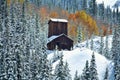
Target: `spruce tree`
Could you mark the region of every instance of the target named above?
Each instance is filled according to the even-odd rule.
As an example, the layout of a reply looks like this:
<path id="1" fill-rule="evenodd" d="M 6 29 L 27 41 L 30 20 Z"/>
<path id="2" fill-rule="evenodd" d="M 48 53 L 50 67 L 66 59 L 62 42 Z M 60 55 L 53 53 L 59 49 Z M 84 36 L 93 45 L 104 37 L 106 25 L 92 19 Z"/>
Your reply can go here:
<path id="1" fill-rule="evenodd" d="M 14 4 L 14 0 L 12 0 L 10 4 L 9 13 L 8 11 L 9 15 L 8 14 L 9 18 L 9 22 L 8 20 L 9 24 L 9 43 L 10 47 L 9 45 L 8 56 L 9 56 L 8 59 L 8 69 L 7 67 L 8 75 L 7 73 L 8 79 L 18 79 L 16 78 L 17 74 L 16 76 L 17 73 L 16 68 L 16 59 L 14 49 L 14 44 L 15 30 L 15 21 L 16 23 L 15 18 L 15 12 L 14 8 L 15 8 Z"/>
<path id="2" fill-rule="evenodd" d="M 3 70 L 2 70 L 4 74 L 4 76 L 2 73 L 3 79 L 9 79 L 9 63 L 10 57 L 9 56 L 10 52 L 9 52 L 10 50 L 9 45 L 10 47 L 9 36 L 10 29 L 9 31 L 10 26 L 7 24 L 9 23 L 8 12 L 7 0 L 3 0 L 2 6 L 3 8 L 2 12 L 3 10 L 2 14 L 2 18 L 3 22 L 2 21 L 4 30 L 3 33 L 3 47 L 2 52 L 3 62 L 2 63 L 3 67 L 2 65 Z"/>
<path id="3" fill-rule="evenodd" d="M 42 51 L 41 64 L 40 62 L 41 66 L 41 70 L 39 79 L 42 80 L 51 80 L 49 78 L 52 76 L 48 74 L 52 73 L 48 71 L 52 71 L 48 69 L 50 69 L 50 65 L 48 65 L 49 63 L 47 59 L 47 55 L 46 48 L 45 44 L 43 42 Z"/>
<path id="4" fill-rule="evenodd" d="M 29 74 L 30 68 L 29 64 L 30 50 L 30 46 L 29 42 L 28 37 L 29 36 L 27 30 L 28 32 L 27 20 L 26 19 L 27 15 L 26 11 L 27 13 L 27 0 L 26 0 L 22 3 L 21 10 L 21 20 L 20 18 L 22 30 L 21 32 L 22 34 L 21 40 L 22 38 L 22 44 L 21 42 L 22 46 L 21 44 L 22 48 L 22 52 L 21 55 L 22 53 L 22 58 L 21 62 L 23 67 L 22 68 L 23 72 L 22 73 L 22 79 L 29 79 Z"/>
<path id="5" fill-rule="evenodd" d="M 53 77 L 52 70 L 53 72 L 52 63 L 49 59 L 48 64 L 48 72 L 49 80 L 53 80 Z"/>
<path id="6" fill-rule="evenodd" d="M 78 72 L 76 71 L 75 73 L 74 80 L 80 80 L 80 76 L 78 76 Z"/>
<path id="7" fill-rule="evenodd" d="M 56 45 L 54 52 L 54 53 L 53 57 L 52 62 L 54 62 L 59 59 L 60 55 L 59 56 L 58 46 Z"/>
<path id="8" fill-rule="evenodd" d="M 81 27 L 78 27 L 78 43 L 81 43 L 82 39 L 82 32 Z"/>
<path id="9" fill-rule="evenodd" d="M 15 51 L 16 52 L 14 52 L 16 56 L 16 65 L 17 71 L 16 69 L 17 73 L 16 72 L 17 76 L 17 79 L 20 80 L 26 77 L 23 77 L 25 73 L 23 72 L 24 70 L 24 66 L 25 62 L 24 61 L 24 57 L 27 57 L 25 56 L 26 54 L 26 49 L 25 51 L 26 45 L 26 40 L 25 42 L 26 33 L 25 35 L 26 30 L 25 17 L 25 11 L 24 13 L 25 9 L 24 11 L 25 8 L 24 3 L 22 6 L 21 4 L 18 0 L 15 4 L 16 8 L 15 6 L 15 10 L 16 14 L 15 12 L 16 18 L 15 22 L 16 20 L 15 30 L 14 28 L 15 33 L 14 37 L 15 45 L 14 43 L 15 49 L 14 47 Z"/>
<path id="10" fill-rule="evenodd" d="M 85 69 L 84 67 L 83 72 L 81 78 L 83 80 L 90 80 L 90 76 L 89 65 L 88 60 L 87 60 L 85 65 Z"/>
<path id="11" fill-rule="evenodd" d="M 60 59 L 59 63 L 58 64 L 57 66 L 56 64 L 55 73 L 54 71 L 55 76 L 55 80 L 66 80 L 66 76 L 64 72 L 64 68 L 63 55 Z"/>
<path id="12" fill-rule="evenodd" d="M 64 73 L 66 77 L 65 76 L 65 80 L 72 80 L 69 67 L 68 63 L 66 62 L 64 66 Z"/>
<path id="13" fill-rule="evenodd" d="M 116 14 L 115 9 L 113 9 L 112 14 L 112 20 L 114 25 L 116 21 L 116 16 L 115 12 Z"/>
<path id="14" fill-rule="evenodd" d="M 119 21 L 118 19 L 119 22 L 117 27 L 115 27 L 113 38 L 112 47 L 111 51 L 112 49 L 112 56 L 114 64 L 114 76 L 115 80 L 119 80 L 120 78 L 120 74 L 119 76 L 120 72 L 120 64 L 119 66 L 120 62 L 120 39 L 119 41 L 120 35 L 120 17 L 118 17 Z"/>
<path id="15" fill-rule="evenodd" d="M 90 48 L 92 51 L 94 48 L 94 43 L 93 38 L 94 36 L 92 34 L 91 39 L 90 45 L 91 43 Z"/>
<path id="16" fill-rule="evenodd" d="M 105 10 L 104 3 L 103 1 L 102 3 L 97 6 L 99 6 L 98 11 L 99 18 L 97 19 L 101 19 L 99 20 L 104 21 L 105 17 L 104 19 L 105 15 L 105 11 L 103 10 Z"/>
<path id="17" fill-rule="evenodd" d="M 86 48 L 89 48 L 89 44 L 88 40 L 89 38 L 87 28 L 85 32 L 86 40 Z"/>
<path id="18" fill-rule="evenodd" d="M 5 47 L 4 47 L 6 44 L 4 38 L 5 27 L 4 23 L 5 17 L 5 8 L 6 10 L 5 5 L 5 1 L 7 0 L 1 0 L 0 3 L 0 30 L 1 28 L 0 33 L 0 57 L 1 55 L 0 60 L 0 66 L 1 64 L 0 69 L 0 79 L 2 80 L 5 76 Z"/>
<path id="19" fill-rule="evenodd" d="M 109 35 L 108 37 L 109 29 L 107 29 L 107 31 L 105 43 L 104 56 L 109 59 L 110 59 L 110 57 L 108 45 L 108 41 Z"/>
<path id="20" fill-rule="evenodd" d="M 103 40 L 104 42 L 103 37 L 103 32 L 101 28 L 100 29 L 100 44 L 99 53 L 102 54 L 103 54 L 103 51 L 104 43 Z"/>
<path id="21" fill-rule="evenodd" d="M 117 5 L 116 16 L 116 21 L 118 24 L 119 20 L 119 7 Z"/>
<path id="22" fill-rule="evenodd" d="M 94 52 L 93 52 L 91 61 L 89 69 L 90 71 L 90 80 L 99 80 L 98 77 L 97 69 L 95 68 L 97 68 L 95 58 Z"/>
<path id="23" fill-rule="evenodd" d="M 32 44 L 35 46 L 35 57 L 38 58 L 35 64 L 36 64 L 35 67 L 36 65 L 36 69 L 32 68 L 37 72 L 35 74 L 34 72 L 32 73 L 36 75 L 34 76 L 33 78 L 34 80 L 34 77 L 37 79 L 43 80 L 45 80 L 43 79 L 48 80 L 49 76 L 50 71 L 49 73 L 49 67 L 47 57 L 46 46 L 46 42 L 45 38 L 43 34 L 40 34 L 39 18 L 38 14 L 35 14 L 35 32 L 32 32 L 36 34 L 32 36 L 36 38 L 35 39 L 34 41 L 36 41 Z"/>
<path id="24" fill-rule="evenodd" d="M 38 79 L 37 75 L 40 75 L 38 74 L 40 70 L 37 68 L 42 68 L 38 66 L 40 65 L 38 63 L 40 62 L 39 58 L 40 60 L 40 56 L 38 55 L 42 55 L 40 53 L 41 49 L 40 51 L 41 46 L 40 48 L 40 42 L 38 42 L 40 36 L 38 37 L 39 36 L 36 37 L 37 34 L 39 34 L 38 32 L 36 35 L 36 17 L 37 16 L 33 17 L 34 14 L 31 15 L 33 16 L 29 16 L 28 19 L 31 19 L 26 21 L 30 21 L 28 23 L 29 28 L 29 32 L 30 46 L 30 53 L 32 57 L 29 58 L 32 60 L 28 61 L 31 63 L 29 63 L 30 67 L 30 78 L 31 80 L 34 79 Z"/>
<path id="25" fill-rule="evenodd" d="M 104 79 L 105 80 L 109 80 L 108 77 L 108 68 L 106 68 Z"/>
<path id="26" fill-rule="evenodd" d="M 3 21 L 2 23 L 3 19 L 3 13 L 4 7 L 3 9 L 4 1 L 5 0 L 1 0 L 3 1 L 0 1 L 0 32 L 4 31 L 3 30 L 3 25 L 2 27 Z"/>
<path id="27" fill-rule="evenodd" d="M 106 6 L 108 7 L 105 9 L 105 15 L 104 13 L 105 17 L 105 20 L 104 21 L 109 24 L 110 24 L 111 20 L 112 13 L 111 15 L 112 12 L 110 6 Z"/>
<path id="28" fill-rule="evenodd" d="M 92 17 L 96 18 L 97 14 L 97 7 L 96 0 L 90 0 L 89 3 L 89 13 Z"/>
<path id="29" fill-rule="evenodd" d="M 87 2 L 88 4 L 87 0 L 81 0 L 82 5 L 80 6 L 82 6 L 82 10 L 88 11 L 87 10 Z"/>

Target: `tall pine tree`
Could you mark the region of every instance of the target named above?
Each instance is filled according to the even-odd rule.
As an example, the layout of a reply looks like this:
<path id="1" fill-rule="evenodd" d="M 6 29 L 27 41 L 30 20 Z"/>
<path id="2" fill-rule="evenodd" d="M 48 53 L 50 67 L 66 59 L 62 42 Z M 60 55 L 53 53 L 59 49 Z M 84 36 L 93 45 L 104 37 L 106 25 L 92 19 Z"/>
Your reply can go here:
<path id="1" fill-rule="evenodd" d="M 90 0 L 89 3 L 89 13 L 92 17 L 96 18 L 97 14 L 97 7 L 96 0 Z"/>
<path id="2" fill-rule="evenodd" d="M 119 26 L 115 27 L 113 38 L 112 47 L 112 56 L 114 64 L 114 76 L 115 80 L 119 80 L 120 78 L 120 74 L 119 76 L 120 72 L 120 39 L 119 41 L 120 35 L 120 17 L 118 17 L 118 22 L 119 20 L 118 25 Z"/>
<path id="3" fill-rule="evenodd" d="M 66 76 L 64 71 L 64 67 L 63 56 L 60 58 L 60 62 L 59 62 L 57 66 L 56 64 L 55 73 L 54 71 L 55 76 L 55 80 L 66 80 Z"/>
<path id="4" fill-rule="evenodd" d="M 98 75 L 96 67 L 97 67 L 96 64 L 94 52 L 93 52 L 91 61 L 89 69 L 90 71 L 90 80 L 99 80 L 98 77 Z"/>
<path id="5" fill-rule="evenodd" d="M 108 77 L 108 68 L 106 68 L 104 79 L 105 80 L 109 80 Z"/>
<path id="6" fill-rule="evenodd" d="M 86 62 L 85 69 L 84 67 L 83 72 L 81 78 L 83 80 L 90 80 L 90 75 L 89 66 L 88 59 Z"/>
<path id="7" fill-rule="evenodd" d="M 79 77 L 77 70 L 75 73 L 74 80 L 80 80 L 80 75 Z"/>

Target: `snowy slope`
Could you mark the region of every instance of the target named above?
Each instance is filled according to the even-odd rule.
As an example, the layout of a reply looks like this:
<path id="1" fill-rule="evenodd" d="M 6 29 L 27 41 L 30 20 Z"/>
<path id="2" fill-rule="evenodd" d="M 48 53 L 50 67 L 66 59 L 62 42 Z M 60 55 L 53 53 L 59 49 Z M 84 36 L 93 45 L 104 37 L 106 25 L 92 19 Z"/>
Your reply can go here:
<path id="1" fill-rule="evenodd" d="M 114 80 L 112 79 L 113 77 L 113 63 L 110 63 L 112 62 L 108 60 L 103 56 L 97 53 L 99 50 L 100 46 L 100 42 L 101 38 L 99 36 L 95 36 L 93 40 L 93 45 L 94 45 L 93 49 L 94 48 L 92 52 L 91 50 L 86 48 L 86 42 L 88 41 L 85 41 L 76 45 L 79 47 L 74 47 L 74 50 L 72 51 L 63 51 L 64 58 L 63 56 L 64 62 L 68 61 L 67 62 L 69 63 L 69 67 L 71 71 L 70 74 L 71 72 L 72 77 L 74 77 L 75 71 L 78 70 L 79 74 L 81 74 L 83 69 L 85 65 L 86 60 L 89 60 L 90 63 L 92 53 L 93 53 L 94 50 L 95 52 L 96 62 L 97 66 L 98 74 L 100 80 L 103 80 L 104 73 L 106 69 L 107 66 L 109 69 L 109 80 Z M 112 46 L 112 38 L 113 36 L 111 35 L 109 36 L 108 37 L 108 42 L 109 46 L 108 44 L 109 50 L 110 50 Z M 49 54 L 48 58 L 51 59 L 52 59 L 53 55 L 53 53 L 52 53 L 50 54 Z M 57 63 L 58 65 L 58 61 L 56 61 L 53 65 L 53 70 L 55 67 Z M 103 37 L 104 45 L 105 43 L 106 37 Z M 90 41 L 92 40 L 88 40 L 89 46 L 90 49 Z M 104 47 L 105 49 L 105 44 Z M 53 52 L 52 50 L 51 52 Z"/>
<path id="2" fill-rule="evenodd" d="M 94 52 L 89 49 L 83 48 L 77 48 L 72 51 L 63 51 L 63 56 L 64 54 L 63 59 L 65 63 L 67 61 L 69 65 L 69 67 L 71 71 L 70 74 L 71 72 L 72 77 L 74 77 L 75 71 L 78 70 L 79 74 L 81 74 L 86 62 L 86 60 L 89 60 L 90 63 L 92 53 Z M 110 61 L 109 62 L 106 58 L 99 54 L 95 52 L 96 61 L 98 73 L 99 80 L 102 80 L 103 78 L 106 67 L 109 65 Z M 58 64 L 58 61 L 53 64 L 53 69 L 55 69 L 56 64 Z M 53 54 L 50 54 L 49 56 L 49 60 L 51 58 Z"/>
<path id="3" fill-rule="evenodd" d="M 97 4 L 99 4 L 103 2 L 104 2 L 104 5 L 105 7 L 110 6 L 110 7 L 112 10 L 118 6 L 119 6 L 118 10 L 119 8 L 119 12 L 120 10 L 120 0 L 96 0 L 97 2 Z"/>
<path id="4" fill-rule="evenodd" d="M 93 38 L 93 49 L 94 51 L 99 52 L 101 41 L 101 37 L 97 36 Z M 114 36 L 111 35 L 109 36 L 108 37 L 108 47 L 110 51 L 112 47 L 112 37 Z M 78 46 L 79 48 L 83 48 L 84 47 L 85 49 L 87 41 L 85 41 L 81 43 L 75 45 L 75 47 Z M 103 37 L 103 44 L 104 42 L 103 50 L 105 47 L 105 43 L 106 37 Z M 88 40 L 88 45 L 90 49 L 91 43 L 90 45 L 91 40 Z"/>
<path id="5" fill-rule="evenodd" d="M 115 7 L 119 6 L 119 11 L 120 9 L 120 0 L 117 0 L 114 6 Z"/>
<path id="6" fill-rule="evenodd" d="M 114 6 L 117 1 L 118 0 L 96 0 L 98 4 L 104 2 L 105 7 L 109 6 L 112 7 Z"/>

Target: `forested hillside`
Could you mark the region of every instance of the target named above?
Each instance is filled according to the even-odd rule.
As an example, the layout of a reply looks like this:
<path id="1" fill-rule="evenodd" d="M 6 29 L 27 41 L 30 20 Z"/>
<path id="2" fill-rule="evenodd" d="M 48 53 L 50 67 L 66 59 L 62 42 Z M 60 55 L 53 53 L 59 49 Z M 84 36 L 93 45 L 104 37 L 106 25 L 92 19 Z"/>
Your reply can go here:
<path id="1" fill-rule="evenodd" d="M 115 24 L 118 20 L 117 17 L 119 13 L 118 10 L 118 8 L 116 7 L 112 10 L 109 5 L 106 7 L 104 6 L 104 2 L 99 4 L 97 4 L 96 0 L 74 0 L 76 1 L 70 0 L 72 1 L 66 0 L 58 0 L 60 1 L 53 0 L 49 1 L 45 0 L 36 1 L 38 0 L 31 0 L 32 5 L 34 3 L 35 6 L 38 6 L 38 8 L 42 9 L 41 12 L 42 15 L 43 11 L 45 15 L 44 15 L 48 20 L 50 17 L 55 18 L 64 18 L 69 20 L 69 27 L 68 32 L 69 30 L 69 36 L 75 40 L 73 41 L 77 41 L 76 38 L 79 32 L 82 34 L 82 40 L 86 40 L 86 36 L 85 36 L 87 33 L 90 38 L 91 34 L 95 33 L 95 35 L 99 35 L 101 31 L 100 31 L 102 28 L 102 33 L 104 37 L 107 33 L 108 32 L 110 35 L 112 32 L 112 28 L 117 25 Z M 106 30 L 108 30 L 109 27 L 109 32 Z M 43 17 L 43 15 L 41 16 Z M 88 30 L 88 34 L 87 32 Z"/>
<path id="2" fill-rule="evenodd" d="M 60 54 L 55 54 L 54 61 L 47 58 L 48 54 L 53 51 L 49 51 L 46 46 L 48 37 L 48 22 L 50 18 L 58 18 L 63 19 L 63 18 L 68 20 L 68 33 L 70 38 L 74 40 L 74 44 L 75 46 L 73 49 L 73 53 L 76 46 L 79 50 L 82 47 L 78 46 L 84 41 L 86 41 L 86 45 L 84 47 L 93 51 L 92 57 L 91 59 L 90 66 L 89 65 L 87 60 L 86 62 L 85 69 L 83 70 L 83 74 L 80 75 L 76 72 L 75 78 L 73 80 L 99 80 L 99 78 L 97 72 L 97 68 L 95 60 L 94 49 L 94 38 L 97 36 L 101 37 L 99 38 L 100 42 L 95 42 L 100 44 L 98 53 L 102 55 L 101 57 L 105 56 L 106 58 L 105 60 L 109 59 L 113 64 L 112 68 L 113 68 L 112 72 L 114 80 L 119 80 L 120 78 L 120 53 L 119 55 L 120 49 L 120 19 L 119 6 L 117 5 L 116 4 L 112 10 L 110 6 L 105 7 L 104 2 L 98 4 L 96 0 L 1 0 L 0 3 L 0 80 L 72 80 L 70 72 L 69 68 L 69 64 L 64 62 L 63 59 L 64 55 Z M 109 35 L 113 35 L 112 47 L 110 50 L 109 47 Z M 106 71 L 104 80 L 109 80 L 108 75 L 109 77 L 109 71 L 106 67 Z M 56 65 L 56 69 L 54 71 L 52 67 L 56 61 L 59 61 L 58 65 Z M 57 45 L 54 51 L 58 52 Z M 104 36 L 106 36 L 105 40 Z"/>

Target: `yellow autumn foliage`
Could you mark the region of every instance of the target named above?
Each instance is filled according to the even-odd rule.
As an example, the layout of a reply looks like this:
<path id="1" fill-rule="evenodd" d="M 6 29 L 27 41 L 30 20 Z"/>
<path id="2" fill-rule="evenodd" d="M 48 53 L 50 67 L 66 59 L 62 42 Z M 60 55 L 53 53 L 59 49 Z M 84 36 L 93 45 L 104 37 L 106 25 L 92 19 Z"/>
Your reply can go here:
<path id="1" fill-rule="evenodd" d="M 13 1 L 23 3 L 25 1 L 23 0 L 15 0 Z M 7 0 L 7 4 L 10 5 L 12 1 L 13 0 Z"/>

